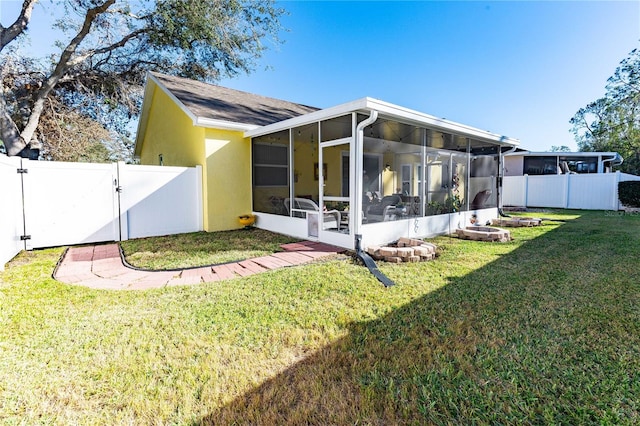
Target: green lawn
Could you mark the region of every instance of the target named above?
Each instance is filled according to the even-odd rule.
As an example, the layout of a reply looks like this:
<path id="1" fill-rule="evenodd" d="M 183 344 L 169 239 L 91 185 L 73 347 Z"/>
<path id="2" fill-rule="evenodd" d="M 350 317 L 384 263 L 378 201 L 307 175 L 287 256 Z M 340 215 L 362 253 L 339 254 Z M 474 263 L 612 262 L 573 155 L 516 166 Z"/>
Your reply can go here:
<path id="1" fill-rule="evenodd" d="M 10 424 L 569 424 L 640 424 L 640 216 L 580 211 L 561 211 L 542 215 L 567 221 L 546 223 L 543 227 L 514 229 L 511 243 L 484 243 L 441 237 L 433 240 L 440 248 L 440 256 L 433 262 L 400 265 L 380 264 L 380 268 L 398 284 L 385 289 L 361 265 L 336 259 L 229 281 L 148 291 L 97 291 L 56 283 L 50 276 L 63 249 L 53 249 L 21 254 L 0 276 L 0 422 Z"/>
<path id="2" fill-rule="evenodd" d="M 149 238 L 136 239 L 125 241 L 121 244 L 127 262 L 136 267 L 148 269 L 174 269 L 197 266 L 219 264 L 268 255 L 276 251 L 281 251 L 280 244 L 298 241 L 293 238 L 254 228 L 213 233 L 200 232 Z"/>

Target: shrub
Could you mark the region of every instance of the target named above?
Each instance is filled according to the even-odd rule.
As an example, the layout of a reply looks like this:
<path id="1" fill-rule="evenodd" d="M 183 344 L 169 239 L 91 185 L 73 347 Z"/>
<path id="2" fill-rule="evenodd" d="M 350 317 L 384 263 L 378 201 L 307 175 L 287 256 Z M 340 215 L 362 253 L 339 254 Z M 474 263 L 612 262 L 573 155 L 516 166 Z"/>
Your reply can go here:
<path id="1" fill-rule="evenodd" d="M 624 181 L 618 183 L 618 189 L 619 199 L 622 204 L 628 207 L 640 207 L 640 181 Z"/>

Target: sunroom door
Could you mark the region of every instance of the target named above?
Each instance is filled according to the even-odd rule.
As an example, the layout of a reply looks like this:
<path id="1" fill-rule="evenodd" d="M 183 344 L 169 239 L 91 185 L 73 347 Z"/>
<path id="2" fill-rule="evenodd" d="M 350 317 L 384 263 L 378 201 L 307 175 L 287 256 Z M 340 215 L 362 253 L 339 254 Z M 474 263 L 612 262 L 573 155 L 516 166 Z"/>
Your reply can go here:
<path id="1" fill-rule="evenodd" d="M 320 143 L 319 165 L 316 165 L 319 178 L 319 197 L 322 213 L 319 226 L 319 240 L 326 243 L 338 245 L 342 247 L 353 247 L 353 221 L 350 215 L 351 208 L 349 194 L 343 194 L 342 186 L 343 178 L 342 156 L 349 151 L 351 138 Z"/>

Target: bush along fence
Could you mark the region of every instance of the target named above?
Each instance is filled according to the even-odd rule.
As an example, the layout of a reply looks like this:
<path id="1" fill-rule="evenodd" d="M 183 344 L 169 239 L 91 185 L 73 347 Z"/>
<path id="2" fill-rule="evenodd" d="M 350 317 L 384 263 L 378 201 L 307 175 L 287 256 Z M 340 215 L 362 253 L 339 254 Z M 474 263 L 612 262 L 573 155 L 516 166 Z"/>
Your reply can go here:
<path id="1" fill-rule="evenodd" d="M 634 208 L 640 208 L 640 181 L 623 181 L 618 183 L 618 192 L 620 201 L 624 206 Z"/>
<path id="2" fill-rule="evenodd" d="M 21 250 L 107 241 L 116 241 L 134 238 L 198 231 L 203 229 L 201 176 L 201 167 L 172 167 L 129 165 L 123 163 L 99 164 L 34 161 L 0 155 L 0 174 L 6 195 L 0 208 L 0 268 Z"/>

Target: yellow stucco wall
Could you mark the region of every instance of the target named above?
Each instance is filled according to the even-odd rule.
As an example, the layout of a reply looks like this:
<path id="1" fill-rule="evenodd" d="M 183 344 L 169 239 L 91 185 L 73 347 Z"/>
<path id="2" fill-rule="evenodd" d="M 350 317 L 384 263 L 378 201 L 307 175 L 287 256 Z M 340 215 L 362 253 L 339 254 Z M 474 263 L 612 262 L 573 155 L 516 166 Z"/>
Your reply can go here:
<path id="1" fill-rule="evenodd" d="M 208 218 L 208 231 L 215 231 L 241 228 L 238 220 L 239 215 L 251 213 L 252 209 L 251 157 L 250 140 L 243 138 L 242 132 L 213 129 L 206 129 L 205 136 L 206 172 L 205 177 L 208 195 L 204 202 L 206 214 Z"/>
<path id="2" fill-rule="evenodd" d="M 319 196 L 319 182 L 314 179 L 314 163 L 318 163 L 318 157 L 317 146 L 309 142 L 296 142 L 294 152 L 294 173 L 297 174 L 297 181 L 294 182 L 294 193 L 296 196 L 305 195 L 309 195 L 316 201 Z"/>
<path id="3" fill-rule="evenodd" d="M 324 188 L 325 195 L 334 196 L 341 196 L 342 182 L 342 172 L 341 168 L 342 160 L 342 152 L 346 150 L 345 145 L 334 146 L 325 148 L 323 152 L 323 161 L 327 166 L 327 176 L 325 177 Z"/>
<path id="4" fill-rule="evenodd" d="M 207 129 L 193 125 L 193 120 L 162 90 L 155 86 L 151 101 L 145 133 L 140 152 L 140 163 L 148 165 L 159 165 L 159 155 L 162 154 L 164 166 L 181 166 L 192 167 L 196 165 L 202 165 L 203 217 L 205 231 L 217 231 L 241 228 L 237 216 L 251 212 L 251 194 L 250 141 L 243 139 L 243 132 Z"/>
<path id="5" fill-rule="evenodd" d="M 191 167 L 197 165 L 204 165 L 204 146 L 203 142 L 204 128 L 194 126 L 190 117 L 174 103 L 170 97 L 160 89 L 156 87 L 153 93 L 144 139 L 140 156 L 141 164 L 152 165 L 159 165 L 159 155 L 163 154 L 163 165 L 168 166 L 184 166 Z"/>

